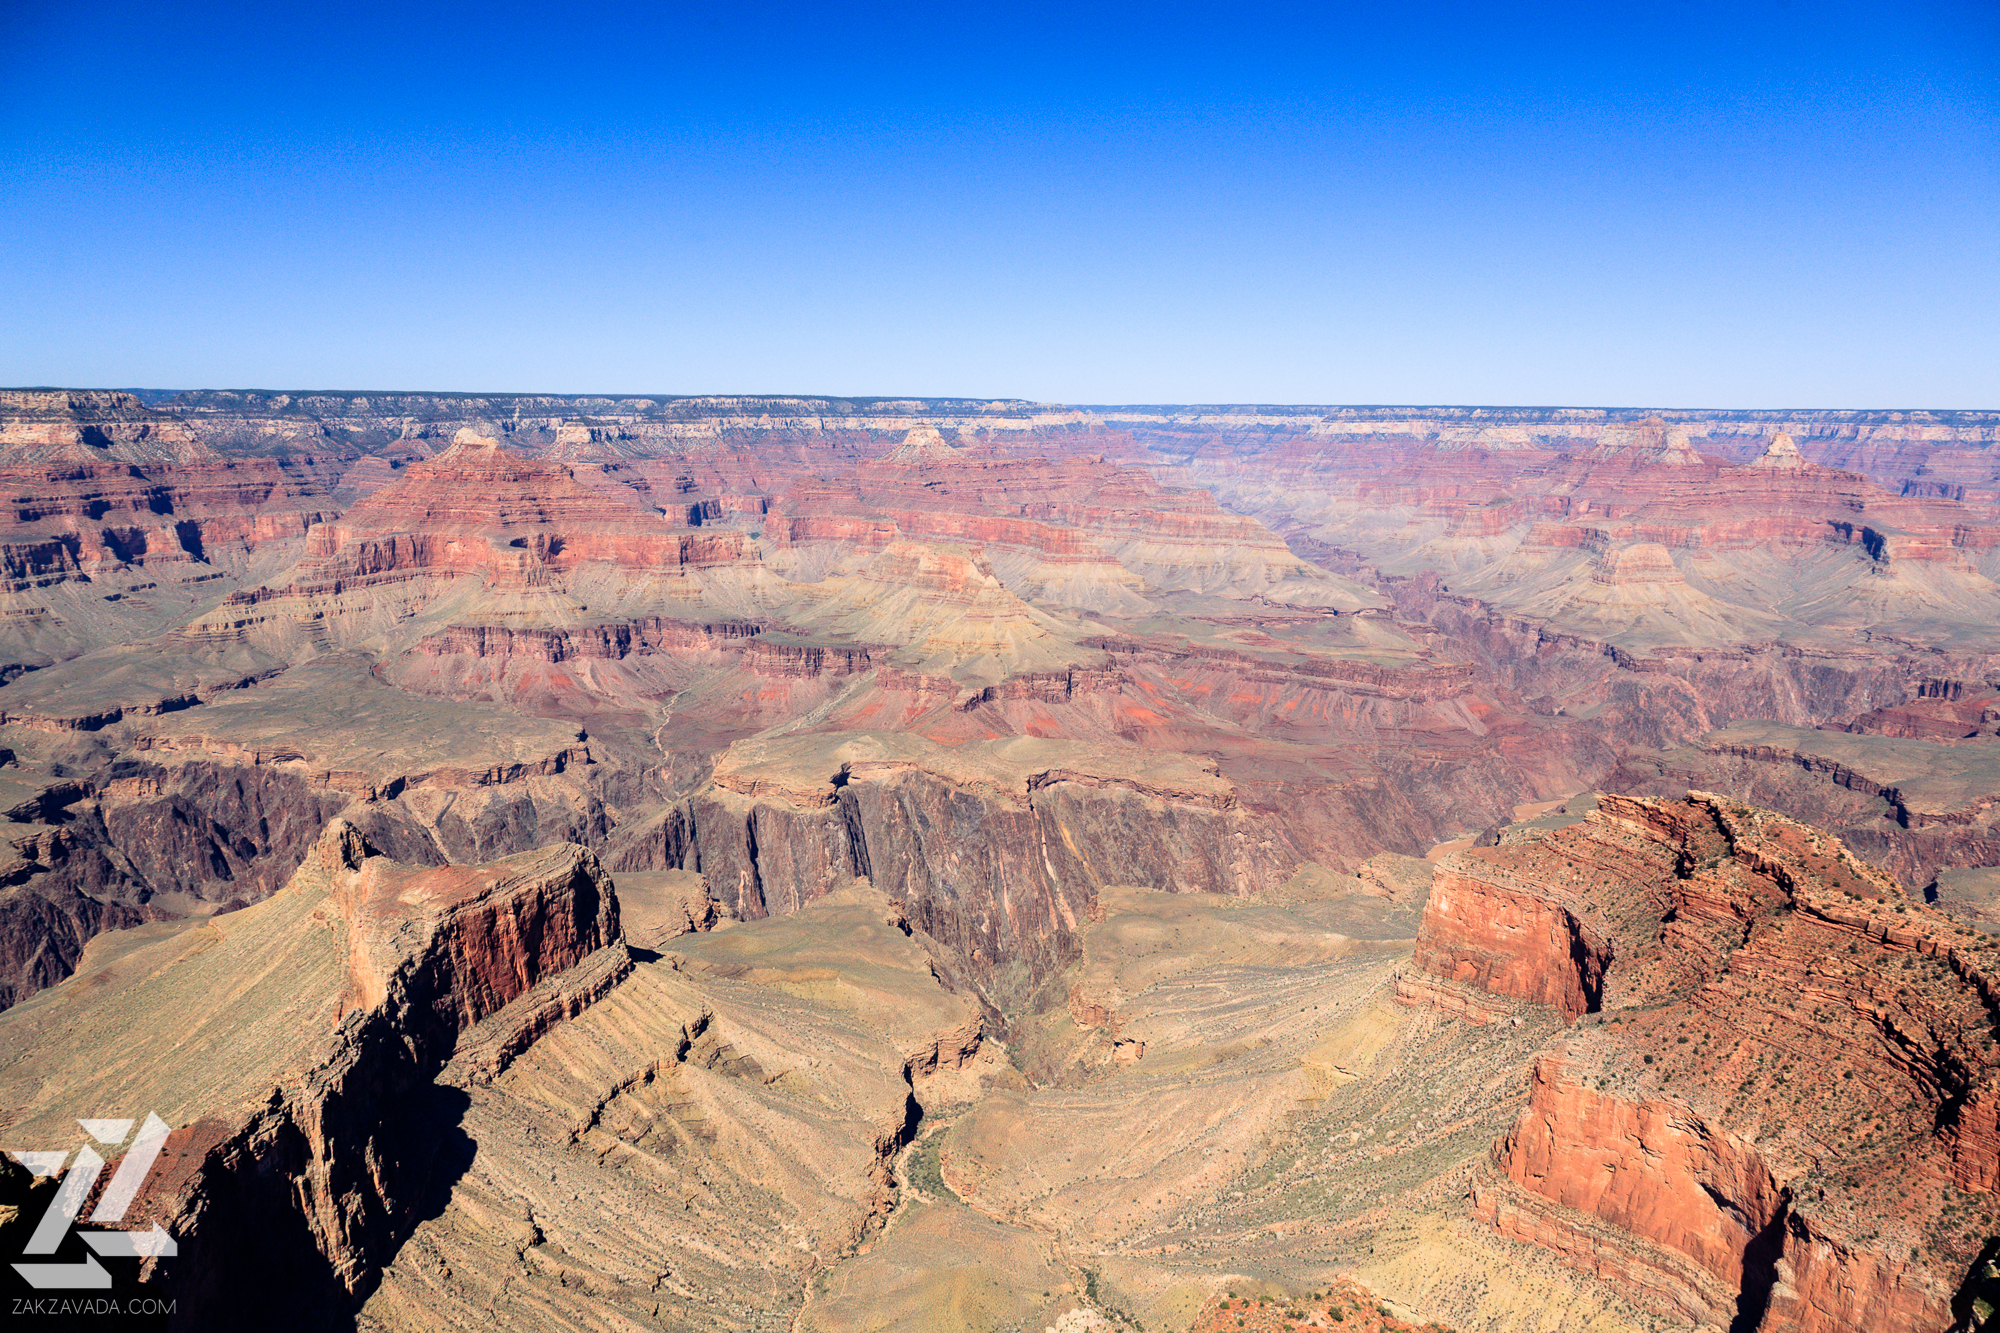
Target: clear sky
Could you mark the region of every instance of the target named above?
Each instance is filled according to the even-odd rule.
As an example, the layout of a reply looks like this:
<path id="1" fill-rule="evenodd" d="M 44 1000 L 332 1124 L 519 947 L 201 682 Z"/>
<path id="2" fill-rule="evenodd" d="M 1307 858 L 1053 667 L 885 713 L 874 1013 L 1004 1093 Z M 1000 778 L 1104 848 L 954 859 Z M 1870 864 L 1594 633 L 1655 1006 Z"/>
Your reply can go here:
<path id="1" fill-rule="evenodd" d="M 982 395 L 1079 402 L 1307 402 L 2000 408 L 2000 5 L 1988 1 L 1503 4 L 779 6 L 337 2 L 312 5 L 0 0 L 0 383 L 111 386 Z"/>

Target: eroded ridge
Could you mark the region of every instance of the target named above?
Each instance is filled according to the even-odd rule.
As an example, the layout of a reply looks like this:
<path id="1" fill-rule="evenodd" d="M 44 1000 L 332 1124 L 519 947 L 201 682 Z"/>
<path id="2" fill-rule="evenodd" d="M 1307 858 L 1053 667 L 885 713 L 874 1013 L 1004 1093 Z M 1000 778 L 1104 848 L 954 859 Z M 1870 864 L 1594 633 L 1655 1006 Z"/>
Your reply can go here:
<path id="1" fill-rule="evenodd" d="M 1676 802 L 1605 797 L 1595 813 L 1537 840 L 1461 853 L 1446 862 L 1427 907 L 1414 963 L 1398 986 L 1403 1003 L 1432 1002 L 1485 1022 L 1520 1002 L 1557 1006 L 1573 1026 L 1533 1064 L 1529 1107 L 1493 1151 L 1493 1171 L 1473 1186 L 1473 1210 L 1506 1235 L 1547 1247 L 1590 1272 L 1629 1285 L 1662 1311 L 1734 1330 L 1943 1329 L 1981 1243 L 2000 1160 L 1995 1124 L 1999 953 L 1988 940 L 1916 901 L 1829 835 L 1784 817 L 1700 792 Z"/>
<path id="2" fill-rule="evenodd" d="M 587 848 L 559 845 L 485 865 L 421 870 L 375 855 L 355 826 L 335 818 L 284 891 L 247 909 L 201 922 L 176 921 L 98 937 L 71 984 L 46 991 L 0 1016 L 0 1085 L 8 1142 L 64 1144 L 75 1137 L 74 1120 L 108 1106 L 147 1105 L 174 1128 L 131 1223 L 160 1222 L 178 1241 L 177 1257 L 144 1261 L 140 1281 L 167 1280 L 188 1328 L 241 1323 L 271 1300 L 315 1303 L 306 1319 L 328 1318 L 369 1289 L 424 1209 L 456 1139 L 454 1106 L 432 1081 L 457 1052 L 469 1078 L 493 1078 L 538 1035 L 601 995 L 631 968 L 612 886 Z"/>

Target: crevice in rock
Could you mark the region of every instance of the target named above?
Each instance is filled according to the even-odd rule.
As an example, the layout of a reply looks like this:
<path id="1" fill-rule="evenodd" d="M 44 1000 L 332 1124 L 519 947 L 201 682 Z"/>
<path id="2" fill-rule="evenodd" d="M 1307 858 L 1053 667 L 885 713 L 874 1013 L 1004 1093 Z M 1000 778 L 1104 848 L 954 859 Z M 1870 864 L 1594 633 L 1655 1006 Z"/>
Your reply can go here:
<path id="1" fill-rule="evenodd" d="M 1791 1220 L 1789 1190 L 1781 1194 L 1779 1207 L 1769 1223 L 1754 1236 L 1745 1250 L 1743 1258 L 1743 1276 L 1735 1314 L 1727 1333 L 1757 1333 L 1768 1310 L 1778 1280 L 1777 1265 L 1783 1255 L 1787 1230 Z"/>

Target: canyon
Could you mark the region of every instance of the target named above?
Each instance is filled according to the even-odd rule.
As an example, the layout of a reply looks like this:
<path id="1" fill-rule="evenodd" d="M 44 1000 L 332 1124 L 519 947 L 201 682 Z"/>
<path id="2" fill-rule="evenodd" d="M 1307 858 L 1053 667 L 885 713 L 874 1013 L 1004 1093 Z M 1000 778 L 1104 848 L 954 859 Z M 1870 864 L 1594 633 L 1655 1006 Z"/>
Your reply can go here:
<path id="1" fill-rule="evenodd" d="M 1208 1328 L 1229 1303 L 1365 1292 L 1371 1319 L 1483 1329 L 1972 1330 L 1995 1299 L 2000 831 L 2000 414 L 1092 406 L 968 400 L 0 390 L 0 805 L 12 827 L 0 891 L 0 1138 L 9 1151 L 79 1146 L 77 1121 L 158 1114 L 171 1129 L 130 1226 L 166 1228 L 179 1253 L 106 1260 L 117 1291 L 175 1295 L 185 1327 L 250 1326 L 278 1292 L 308 1292 L 326 1326 Z M 0 1175 L 0 1238 L 41 1214 L 52 1178 Z"/>

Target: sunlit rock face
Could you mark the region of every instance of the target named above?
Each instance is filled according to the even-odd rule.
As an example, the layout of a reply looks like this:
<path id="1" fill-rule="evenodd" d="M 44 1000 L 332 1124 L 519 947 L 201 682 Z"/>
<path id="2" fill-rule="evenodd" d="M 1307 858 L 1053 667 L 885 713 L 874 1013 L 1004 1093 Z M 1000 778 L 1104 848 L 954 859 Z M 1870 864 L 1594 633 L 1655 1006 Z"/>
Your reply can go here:
<path id="1" fill-rule="evenodd" d="M 424 572 L 481 575 L 493 586 L 528 586 L 590 561 L 644 568 L 726 563 L 745 558 L 741 534 L 680 532 L 640 506 L 635 495 L 582 486 L 568 467 L 522 458 L 491 440 L 462 431 L 452 446 L 434 459 L 411 464 L 402 480 L 380 489 L 337 521 L 315 528 L 307 547 L 312 577 L 326 584 Z"/>
<path id="2" fill-rule="evenodd" d="M 1508 1000 L 1555 1007 L 1571 1028 L 1532 1068 L 1529 1106 L 1494 1151 L 1495 1175 L 1474 1188 L 1474 1211 L 1502 1231 L 1646 1293 L 1648 1303 L 1697 1322 L 1767 1329 L 1946 1328 L 1951 1300 L 1984 1240 L 1978 1209 L 1966 1217 L 1952 1199 L 1990 1197 L 2000 1160 L 1993 1119 L 2000 1054 L 1993 1041 L 1996 950 L 1812 827 L 1713 796 L 1698 793 L 1676 803 L 1605 797 L 1592 814 L 1535 840 L 1464 852 L 1445 863 L 1429 899 L 1403 1002 L 1442 1005 L 1484 1023 L 1504 1016 Z"/>
<path id="3" fill-rule="evenodd" d="M 1978 487 L 1844 469 L 1976 450 L 1984 425 L 1754 414 L 1103 409 L 1000 403 L 213 394 L 155 408 L 114 393 L 0 397 L 0 815 L 0 1076 L 10 1129 L 43 1138 L 122 1097 L 176 1109 L 156 1213 L 188 1241 L 181 1265 L 117 1271 L 213 1314 L 223 1251 L 375 1328 L 473 1325 L 520 1300 L 577 1327 L 1216 1326 L 1357 1280 L 1403 1312 L 1467 1327 L 1944 1328 L 1973 1297 L 1995 1181 L 1989 949 L 1969 928 L 2000 923 L 2000 527 Z M 133 1035 L 164 1004 L 204 1055 Z"/>

